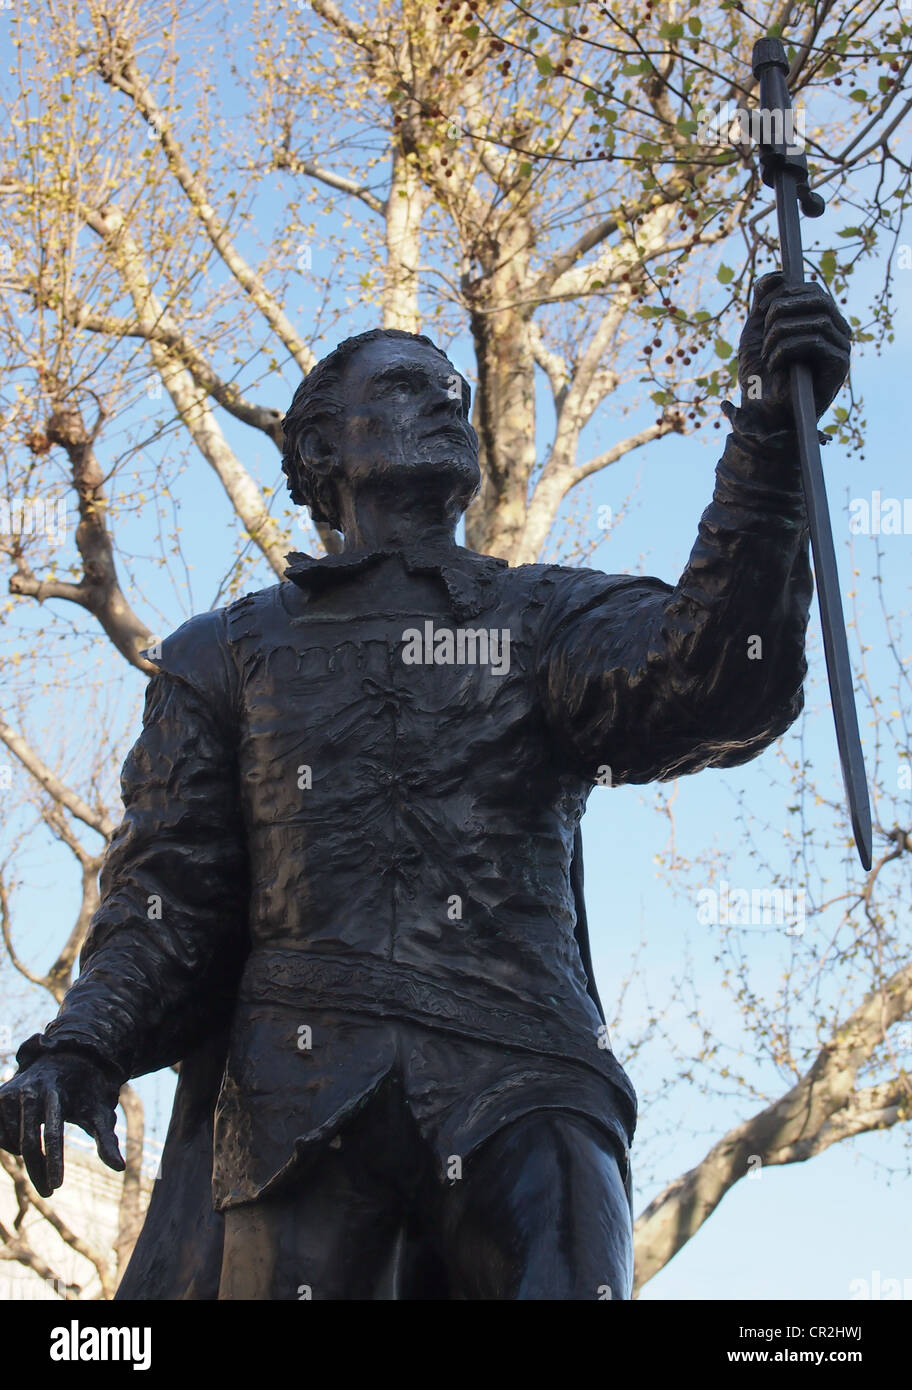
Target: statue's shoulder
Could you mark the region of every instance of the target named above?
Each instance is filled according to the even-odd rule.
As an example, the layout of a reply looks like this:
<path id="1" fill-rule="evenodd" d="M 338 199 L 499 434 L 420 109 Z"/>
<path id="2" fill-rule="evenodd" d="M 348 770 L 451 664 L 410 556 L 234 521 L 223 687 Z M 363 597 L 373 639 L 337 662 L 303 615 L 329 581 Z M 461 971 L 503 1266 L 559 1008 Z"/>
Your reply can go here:
<path id="1" fill-rule="evenodd" d="M 204 673 L 225 644 L 225 607 L 192 616 L 166 637 L 154 639 L 142 654 L 163 673 L 186 679 L 197 673 Z"/>
<path id="2" fill-rule="evenodd" d="M 259 616 L 270 612 L 280 601 L 280 591 L 287 586 L 281 584 L 248 594 L 229 604 L 191 617 L 168 636 L 153 641 L 144 654 L 159 671 L 188 685 L 211 702 L 233 705 L 238 683 L 237 666 L 233 648 L 239 634 L 251 631 Z"/>
<path id="3" fill-rule="evenodd" d="M 517 567 L 513 572 L 526 587 L 526 608 L 537 634 L 537 642 L 546 644 L 579 621 L 607 621 L 614 627 L 642 622 L 645 611 L 672 592 L 671 586 L 658 579 L 635 574 L 613 573 L 588 567 L 559 564 L 538 564 Z"/>
<path id="4" fill-rule="evenodd" d="M 287 624 L 289 617 L 289 602 L 295 593 L 295 586 L 286 580 L 261 590 L 250 592 L 235 600 L 224 609 L 224 625 L 226 639 L 230 646 L 242 642 L 245 637 L 263 637 L 266 625 L 272 626 L 277 622 L 282 625 Z"/>
<path id="5" fill-rule="evenodd" d="M 645 582 L 642 577 L 625 574 L 612 574 L 599 569 L 553 563 L 549 564 L 528 564 L 515 567 L 509 571 L 515 582 L 535 592 L 540 602 L 586 602 L 593 598 L 606 597 Z"/>

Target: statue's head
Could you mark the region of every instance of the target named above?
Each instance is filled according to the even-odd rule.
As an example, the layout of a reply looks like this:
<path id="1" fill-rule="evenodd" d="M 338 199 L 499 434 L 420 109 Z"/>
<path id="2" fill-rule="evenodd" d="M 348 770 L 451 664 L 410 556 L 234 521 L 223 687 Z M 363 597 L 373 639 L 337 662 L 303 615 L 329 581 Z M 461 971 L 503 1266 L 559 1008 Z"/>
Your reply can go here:
<path id="1" fill-rule="evenodd" d="M 283 467 L 294 503 L 308 506 L 314 519 L 343 530 L 347 501 L 361 489 L 379 492 L 390 505 L 412 505 L 418 493 L 454 520 L 462 514 L 480 487 L 477 435 L 469 421 L 470 389 L 442 351 L 425 336 L 394 329 L 375 329 L 345 340 L 315 366 L 297 390 L 283 423 L 284 439 Z"/>

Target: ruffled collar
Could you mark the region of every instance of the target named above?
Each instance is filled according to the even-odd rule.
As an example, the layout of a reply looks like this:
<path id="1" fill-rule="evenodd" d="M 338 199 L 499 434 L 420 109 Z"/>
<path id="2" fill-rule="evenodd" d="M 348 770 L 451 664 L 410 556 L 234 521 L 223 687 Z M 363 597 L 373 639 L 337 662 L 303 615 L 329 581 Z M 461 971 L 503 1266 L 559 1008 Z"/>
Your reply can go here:
<path id="1" fill-rule="evenodd" d="M 509 566 L 505 560 L 485 555 L 457 546 L 413 546 L 382 548 L 370 551 L 330 554 L 316 558 L 300 552 L 293 552 L 286 556 L 289 563 L 284 576 L 309 596 L 361 573 L 392 555 L 398 555 L 410 573 L 436 575 L 442 580 L 455 615 L 459 618 L 472 618 L 492 602 L 491 587 L 496 579 Z"/>

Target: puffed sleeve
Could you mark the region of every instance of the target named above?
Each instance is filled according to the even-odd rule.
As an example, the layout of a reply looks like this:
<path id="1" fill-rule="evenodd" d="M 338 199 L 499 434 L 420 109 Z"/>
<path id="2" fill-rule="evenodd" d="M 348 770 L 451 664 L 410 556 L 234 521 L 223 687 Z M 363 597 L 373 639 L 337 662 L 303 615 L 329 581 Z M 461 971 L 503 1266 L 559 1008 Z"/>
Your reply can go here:
<path id="1" fill-rule="evenodd" d="M 733 428 L 717 467 L 713 500 L 703 514 L 687 566 L 675 587 L 656 579 L 554 568 L 542 616 L 536 664 L 540 695 L 558 757 L 588 781 L 614 785 L 664 780 L 710 766 L 731 767 L 752 759 L 784 731 L 802 710 L 805 667 L 804 641 L 812 592 L 807 524 L 794 436 L 789 430 L 769 437 L 752 431 L 749 414 L 732 411 Z"/>
<path id="2" fill-rule="evenodd" d="M 162 643 L 159 670 L 147 686 L 142 732 L 127 758 L 120 781 L 125 815 L 109 846 L 100 875 L 100 905 L 94 915 L 80 958 L 81 972 L 65 996 L 56 1020 L 18 1050 L 20 1067 L 51 1051 L 77 1051 L 101 1063 L 119 1081 L 173 1064 L 228 1018 L 247 944 L 247 859 L 239 803 L 232 668 L 221 611 L 194 618 Z"/>

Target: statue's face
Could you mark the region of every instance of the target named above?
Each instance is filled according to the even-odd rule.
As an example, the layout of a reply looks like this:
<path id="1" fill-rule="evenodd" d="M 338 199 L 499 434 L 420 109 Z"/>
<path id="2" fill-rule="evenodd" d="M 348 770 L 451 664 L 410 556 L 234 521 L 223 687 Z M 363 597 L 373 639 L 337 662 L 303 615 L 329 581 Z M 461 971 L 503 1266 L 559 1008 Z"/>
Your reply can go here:
<path id="1" fill-rule="evenodd" d="M 480 483 L 477 435 L 465 415 L 462 394 L 463 380 L 440 354 L 428 346 L 403 339 L 376 339 L 362 346 L 347 363 L 341 388 L 348 408 L 339 423 L 334 472 L 341 485 L 356 490 L 362 481 L 412 484 L 418 480 L 463 511 Z"/>

